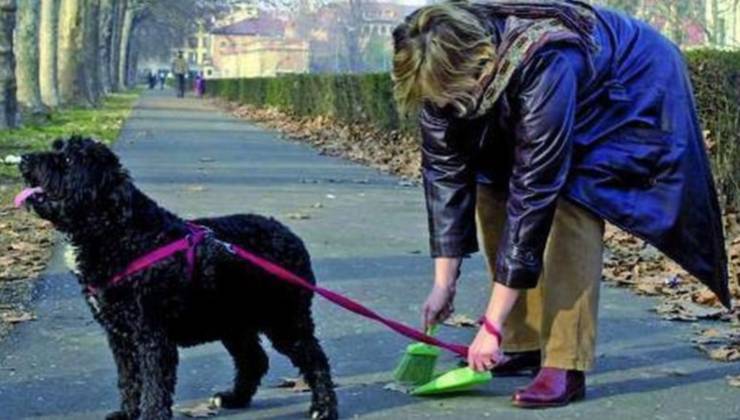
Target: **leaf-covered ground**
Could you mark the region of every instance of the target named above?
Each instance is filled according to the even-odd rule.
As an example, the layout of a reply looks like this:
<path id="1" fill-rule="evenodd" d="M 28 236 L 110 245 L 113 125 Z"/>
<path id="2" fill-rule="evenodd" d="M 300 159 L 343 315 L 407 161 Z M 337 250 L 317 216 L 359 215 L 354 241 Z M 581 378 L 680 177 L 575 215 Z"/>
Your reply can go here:
<path id="1" fill-rule="evenodd" d="M 736 305 L 733 311 L 723 309 L 714 294 L 678 266 L 655 249 L 637 238 L 609 225 L 606 230 L 605 241 L 606 247 L 604 279 L 611 286 L 628 288 L 639 294 L 661 298 L 655 310 L 663 318 L 676 321 L 695 322 L 702 320 L 717 320 L 717 326 L 710 329 L 711 340 L 707 343 L 706 330 L 698 330 L 697 347 L 715 360 L 726 361 L 740 360 L 740 306 Z M 420 155 L 418 142 L 412 137 L 405 136 L 399 132 L 389 132 L 377 129 L 369 124 L 341 124 L 327 116 L 309 117 L 293 117 L 275 109 L 233 104 L 220 100 L 214 100 L 215 104 L 236 116 L 279 131 L 287 138 L 307 142 L 325 154 L 344 157 L 412 180 L 419 180 Z M 734 209 L 726 209 L 724 220 L 729 254 L 730 288 L 736 302 L 740 300 L 740 213 Z"/>
<path id="2" fill-rule="evenodd" d="M 27 280 L 35 278 L 45 267 L 51 252 L 53 230 L 50 225 L 28 212 L 15 210 L 12 206 L 12 197 L 17 191 L 17 185 L 0 185 L 0 339 L 8 332 L 10 327 L 14 324 L 33 320 L 33 315 L 27 304 L 30 296 L 31 288 Z"/>
<path id="3" fill-rule="evenodd" d="M 53 112 L 46 119 L 11 130 L 0 130 L 0 339 L 4 336 L 14 324 L 31 321 L 35 318 L 28 304 L 32 288 L 29 280 L 35 279 L 46 266 L 51 253 L 53 230 L 51 226 L 31 213 L 14 209 L 12 205 L 13 198 L 21 189 L 20 175 L 15 162 L 21 154 L 48 149 L 51 142 L 56 138 L 79 134 L 92 137 L 110 144 L 117 138 L 122 126 L 138 96 L 138 92 L 110 94 L 98 108 L 73 107 Z"/>

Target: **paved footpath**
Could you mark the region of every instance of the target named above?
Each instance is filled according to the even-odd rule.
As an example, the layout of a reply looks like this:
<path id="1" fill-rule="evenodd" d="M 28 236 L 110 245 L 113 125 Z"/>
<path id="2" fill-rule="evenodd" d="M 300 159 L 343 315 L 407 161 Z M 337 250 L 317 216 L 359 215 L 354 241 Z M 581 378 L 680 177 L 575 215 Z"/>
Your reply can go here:
<path id="1" fill-rule="evenodd" d="M 419 306 L 431 281 L 421 189 L 402 185 L 398 179 L 343 160 L 321 156 L 309 147 L 281 140 L 279 136 L 209 108 L 203 101 L 158 93 L 144 93 L 115 147 L 140 187 L 164 205 L 185 217 L 241 212 L 256 212 L 281 218 L 304 238 L 313 256 L 319 281 L 326 286 L 356 298 L 388 315 L 416 324 Z M 583 419 L 740 419 L 740 390 L 724 383 L 727 374 L 740 374 L 740 364 L 721 364 L 707 360 L 689 345 L 693 325 L 662 321 L 648 311 L 654 301 L 604 286 L 602 296 L 597 370 L 589 376 L 588 399 L 568 407 L 541 411 L 524 411 L 511 408 L 508 398 L 515 387 L 525 385 L 527 378 L 502 378 L 464 396 L 429 399 L 415 398 L 383 388 L 407 341 L 374 324 L 317 299 L 315 305 L 319 334 L 329 355 L 337 383 L 342 417 L 405 419 L 418 418 Z M 100 328 L 94 324 L 73 277 L 68 274 L 59 248 L 49 269 L 37 284 L 35 309 L 38 320 L 20 325 L 0 347 L 0 419 L 99 419 L 118 404 L 114 365 Z M 232 374 L 230 358 L 219 344 L 212 344 L 182 351 L 176 400 L 179 405 L 191 405 L 230 385 Z M 270 349 L 271 369 L 250 411 L 221 412 L 219 418 L 302 418 L 310 397 L 275 387 L 282 378 L 296 375 L 288 361 Z M 479 256 L 466 263 L 456 307 L 472 317 L 484 308 L 488 286 L 484 265 Z M 442 336 L 467 342 L 475 331 L 445 328 Z M 311 217 L 303 221 L 288 218 L 295 212 Z M 441 362 L 450 365 L 451 356 Z"/>

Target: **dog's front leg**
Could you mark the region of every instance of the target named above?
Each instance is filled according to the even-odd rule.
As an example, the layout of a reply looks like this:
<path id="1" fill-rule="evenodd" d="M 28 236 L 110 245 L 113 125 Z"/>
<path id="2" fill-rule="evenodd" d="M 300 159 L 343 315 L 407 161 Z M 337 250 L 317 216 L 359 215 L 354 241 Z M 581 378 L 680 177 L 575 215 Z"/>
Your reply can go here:
<path id="1" fill-rule="evenodd" d="M 139 366 L 141 371 L 142 389 L 141 414 L 143 420 L 153 420 L 170 419 L 172 415 L 172 406 L 176 380 L 176 373 L 178 361 L 178 354 L 176 345 L 169 339 L 163 329 L 147 325 L 137 341 L 138 345 Z"/>
<path id="2" fill-rule="evenodd" d="M 108 415 L 106 420 L 134 420 L 138 418 L 140 413 L 139 408 L 141 393 L 141 381 L 137 351 L 137 347 L 133 343 L 133 338 L 130 334 L 124 335 L 124 333 L 108 332 L 108 340 L 117 366 L 118 374 L 118 383 L 121 399 L 121 409 Z"/>

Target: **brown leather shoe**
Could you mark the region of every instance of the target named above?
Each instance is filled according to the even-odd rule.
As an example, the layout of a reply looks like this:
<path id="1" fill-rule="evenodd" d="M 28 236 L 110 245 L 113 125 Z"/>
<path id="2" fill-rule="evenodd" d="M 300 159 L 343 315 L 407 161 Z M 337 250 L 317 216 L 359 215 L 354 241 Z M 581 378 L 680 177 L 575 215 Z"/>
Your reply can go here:
<path id="1" fill-rule="evenodd" d="M 512 398 L 512 402 L 515 406 L 523 408 L 539 408 L 561 406 L 566 405 L 573 401 L 579 400 L 585 398 L 585 376 L 583 372 L 575 370 L 566 370 L 547 367 L 542 367 L 533 381 L 525 388 L 516 391 Z"/>

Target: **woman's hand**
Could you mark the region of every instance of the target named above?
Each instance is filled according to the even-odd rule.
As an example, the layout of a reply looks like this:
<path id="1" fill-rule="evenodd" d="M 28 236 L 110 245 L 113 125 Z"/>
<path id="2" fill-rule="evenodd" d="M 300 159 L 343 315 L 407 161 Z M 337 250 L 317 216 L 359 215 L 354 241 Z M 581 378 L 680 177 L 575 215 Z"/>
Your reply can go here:
<path id="1" fill-rule="evenodd" d="M 478 372 L 490 370 L 499 363 L 503 362 L 505 358 L 500 346 L 499 338 L 487 331 L 485 327 L 481 326 L 474 340 L 470 346 L 468 352 L 468 363 L 470 368 Z M 501 332 L 501 327 L 496 325 L 497 330 Z"/>
<path id="2" fill-rule="evenodd" d="M 454 311 L 455 284 L 443 285 L 439 285 L 435 284 L 432 289 L 425 302 L 422 309 L 422 321 L 425 330 L 437 323 L 442 322 L 448 318 Z"/>
<path id="3" fill-rule="evenodd" d="M 437 257 L 434 261 L 434 285 L 423 306 L 422 311 L 422 323 L 425 330 L 437 323 L 442 322 L 448 318 L 454 311 L 454 300 L 456 288 L 456 283 L 460 272 L 461 258 Z"/>

